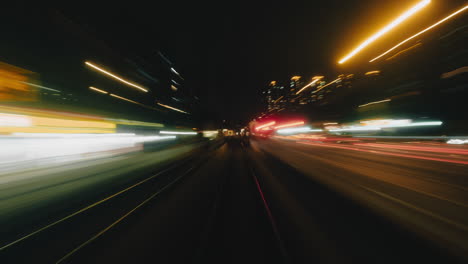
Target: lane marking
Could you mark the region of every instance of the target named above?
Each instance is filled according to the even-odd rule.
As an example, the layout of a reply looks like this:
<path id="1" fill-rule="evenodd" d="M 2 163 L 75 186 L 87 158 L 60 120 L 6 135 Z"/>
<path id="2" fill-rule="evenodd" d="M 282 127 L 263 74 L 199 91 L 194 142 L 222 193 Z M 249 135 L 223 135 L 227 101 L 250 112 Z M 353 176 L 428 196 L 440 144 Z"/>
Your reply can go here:
<path id="1" fill-rule="evenodd" d="M 439 195 L 430 193 L 420 189 L 416 189 L 413 187 L 386 180 L 379 178 L 369 176 L 359 171 L 354 170 L 349 168 L 342 165 L 337 165 L 336 162 L 321 159 L 306 152 L 295 150 L 291 150 L 297 153 L 312 157 L 321 161 L 321 162 L 325 162 L 334 166 L 340 167 L 352 172 L 360 174 L 370 178 L 372 178 L 384 183 L 396 186 L 421 194 L 434 198 L 451 203 L 458 206 L 464 207 L 468 207 L 468 204 L 461 202 L 456 201 L 449 198 L 446 198 Z M 461 189 L 465 192 L 465 188 L 447 183 L 431 179 L 424 179 L 424 181 L 430 181 L 434 183 L 448 186 L 452 188 L 456 188 Z M 373 152 L 372 150 L 368 152 Z"/>
<path id="2" fill-rule="evenodd" d="M 173 181 L 168 184 L 158 191 L 154 193 L 148 198 L 139 204 L 134 208 L 115 221 L 111 224 L 83 243 L 65 255 L 60 259 L 55 263 L 57 264 L 62 262 L 85 246 L 93 241 L 102 235 L 120 222 L 130 215 L 139 208 L 144 205 L 158 195 L 164 191 L 178 181 L 183 177 L 192 171 L 195 167 L 191 167 L 191 168 Z"/>
<path id="3" fill-rule="evenodd" d="M 437 219 L 447 224 L 452 225 L 456 227 L 465 231 L 468 231 L 468 226 L 456 222 L 444 217 L 424 209 L 411 204 L 399 199 L 384 193 L 375 190 L 364 186 L 359 184 L 357 184 L 361 187 L 371 192 L 390 200 L 405 206 L 409 208 Z"/>
<path id="4" fill-rule="evenodd" d="M 250 168 L 250 171 L 262 200 L 264 206 L 266 210 L 274 233 L 280 248 L 283 258 L 283 260 L 287 263 L 289 263 L 289 260 L 285 245 L 280 235 L 280 233 L 275 220 L 261 188 L 257 178 L 252 168 Z"/>
<path id="5" fill-rule="evenodd" d="M 77 215 L 90 209 L 115 197 L 132 189 L 152 179 L 178 166 L 174 165 L 161 171 L 156 174 L 133 185 L 110 196 L 83 208 L 63 218 L 56 221 L 37 230 L 16 240 L 9 243 L 1 247 L 0 246 L 0 251 L 4 250 L 28 238 L 41 232 L 62 222 Z"/>

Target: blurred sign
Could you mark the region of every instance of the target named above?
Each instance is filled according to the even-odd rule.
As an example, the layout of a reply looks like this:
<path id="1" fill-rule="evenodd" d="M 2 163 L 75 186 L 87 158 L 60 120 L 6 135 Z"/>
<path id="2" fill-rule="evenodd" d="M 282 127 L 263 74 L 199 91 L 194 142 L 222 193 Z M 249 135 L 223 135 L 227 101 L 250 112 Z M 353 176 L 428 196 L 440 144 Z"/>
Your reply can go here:
<path id="1" fill-rule="evenodd" d="M 32 81 L 34 74 L 33 72 L 23 69 L 4 63 L 0 62 L 0 102 L 27 101 L 37 101 L 37 90 L 33 87 L 27 83 Z"/>

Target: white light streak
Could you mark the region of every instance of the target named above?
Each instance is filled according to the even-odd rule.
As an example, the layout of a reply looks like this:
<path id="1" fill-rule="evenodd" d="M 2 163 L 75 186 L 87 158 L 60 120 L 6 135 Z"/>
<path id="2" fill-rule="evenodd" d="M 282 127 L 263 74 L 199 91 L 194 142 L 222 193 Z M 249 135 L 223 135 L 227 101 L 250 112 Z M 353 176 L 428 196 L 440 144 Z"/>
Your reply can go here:
<path id="1" fill-rule="evenodd" d="M 39 85 L 27 82 L 24 82 L 20 81 L 20 83 L 22 83 L 33 86 L 39 88 L 43 89 L 57 92 L 61 92 L 61 91 L 54 89 Z"/>
<path id="2" fill-rule="evenodd" d="M 359 131 L 372 131 L 381 130 L 381 128 L 379 127 L 347 127 L 349 128 L 336 129 L 332 129 L 328 130 L 331 132 L 336 132 Z"/>
<path id="3" fill-rule="evenodd" d="M 164 134 L 177 135 L 197 135 L 197 132 L 190 132 L 174 131 L 160 131 L 160 134 Z"/>
<path id="4" fill-rule="evenodd" d="M 277 130 L 278 135 L 279 134 L 296 134 L 301 133 L 316 132 L 320 132 L 324 130 L 320 129 L 312 129 L 311 127 L 307 126 L 302 126 L 304 127 L 288 128 Z"/>
<path id="5" fill-rule="evenodd" d="M 447 144 L 458 144 L 456 145 L 468 143 L 468 140 L 456 139 L 451 139 L 447 141 Z"/>

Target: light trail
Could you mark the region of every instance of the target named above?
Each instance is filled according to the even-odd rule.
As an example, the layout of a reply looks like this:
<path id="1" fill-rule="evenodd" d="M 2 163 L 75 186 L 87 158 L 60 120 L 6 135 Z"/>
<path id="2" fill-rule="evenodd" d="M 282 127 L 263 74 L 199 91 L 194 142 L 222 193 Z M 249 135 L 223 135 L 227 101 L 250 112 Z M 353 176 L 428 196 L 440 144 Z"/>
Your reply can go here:
<path id="1" fill-rule="evenodd" d="M 369 62 L 373 62 L 378 59 L 385 55 L 394 50 L 405 43 L 424 33 L 441 24 L 451 18 L 461 13 L 467 9 L 468 9 L 468 5 L 467 5 L 462 8 L 458 10 L 446 17 L 432 25 L 423 30 L 404 40 L 388 50 L 376 57 L 369 61 Z"/>
<path id="2" fill-rule="evenodd" d="M 396 19 L 379 31 L 378 32 L 367 39 L 356 48 L 343 58 L 339 61 L 339 65 L 343 63 L 355 55 L 367 46 L 388 32 L 407 19 L 426 6 L 432 1 L 428 0 L 423 0 L 401 15 Z"/>
<path id="3" fill-rule="evenodd" d="M 300 133 L 317 132 L 321 132 L 324 130 L 320 129 L 312 129 L 312 128 L 308 126 L 306 126 L 302 127 L 288 128 L 278 130 L 277 132 L 280 134 L 296 134 Z"/>
<path id="4" fill-rule="evenodd" d="M 128 85 L 138 89 L 145 92 L 148 92 L 148 90 L 140 86 L 130 82 L 126 80 L 103 69 L 87 61 L 86 60 L 85 64 L 107 75 Z"/>
<path id="5" fill-rule="evenodd" d="M 176 131 L 160 131 L 160 134 L 178 135 L 197 135 L 197 132 L 184 132 L 180 131 L 182 132 Z"/>
<path id="6" fill-rule="evenodd" d="M 90 86 L 89 89 L 99 92 L 99 93 L 108 94 L 108 92 L 97 88 L 92 86 Z"/>
<path id="7" fill-rule="evenodd" d="M 379 154 L 384 155 L 395 156 L 405 158 L 412 158 L 424 160 L 427 160 L 443 162 L 459 164 L 468 165 L 468 161 L 455 160 L 447 159 L 435 158 L 423 156 L 415 155 L 400 154 L 387 152 L 378 151 L 372 150 L 362 149 L 354 147 L 350 147 L 334 145 L 327 143 L 323 144 L 325 143 L 317 144 L 319 143 L 301 142 L 297 142 L 295 143 L 301 144 L 323 147 L 335 148 L 353 150 L 356 151 L 366 152 L 374 154 Z"/>
<path id="8" fill-rule="evenodd" d="M 304 121 L 300 121 L 296 122 L 293 122 L 277 126 L 275 126 L 275 129 L 290 127 L 292 127 L 302 125 L 304 124 Z"/>
<path id="9" fill-rule="evenodd" d="M 156 103 L 159 105 L 172 110 L 187 114 L 191 114 L 189 113 L 184 111 L 171 106 L 160 103 Z"/>
<path id="10" fill-rule="evenodd" d="M 337 82 L 338 81 L 342 79 L 338 78 L 333 81 L 321 87 L 313 92 L 311 93 L 315 93 L 332 84 Z"/>
<path id="11" fill-rule="evenodd" d="M 360 107 L 364 107 L 369 105 L 382 103 L 391 101 L 391 99 L 384 99 L 384 100 L 372 102 L 357 106 L 360 108 Z"/>
<path id="12" fill-rule="evenodd" d="M 313 80 L 313 81 L 302 88 L 297 92 L 296 91 L 296 95 L 302 92 L 302 91 L 316 83 L 316 82 L 320 80 L 318 77 L 317 79 Z"/>
<path id="13" fill-rule="evenodd" d="M 274 121 L 272 121 L 270 122 L 256 127 L 255 130 L 259 130 L 266 127 L 274 125 L 276 122 Z"/>

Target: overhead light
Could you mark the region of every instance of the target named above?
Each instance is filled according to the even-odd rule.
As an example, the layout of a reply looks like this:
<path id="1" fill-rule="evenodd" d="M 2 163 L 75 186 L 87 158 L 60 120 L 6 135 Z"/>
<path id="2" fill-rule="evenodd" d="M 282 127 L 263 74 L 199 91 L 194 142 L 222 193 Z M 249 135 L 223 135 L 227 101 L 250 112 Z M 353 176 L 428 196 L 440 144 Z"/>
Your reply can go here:
<path id="1" fill-rule="evenodd" d="M 130 86 L 138 89 L 145 92 L 148 92 L 148 90 L 140 86 L 130 82 L 126 80 L 103 69 L 87 61 L 86 60 L 85 64 L 105 74 Z"/>
<path id="2" fill-rule="evenodd" d="M 187 114 L 191 114 L 189 113 L 184 111 L 171 106 L 160 103 L 156 103 L 159 105 L 172 110 L 180 112 Z"/>
<path id="3" fill-rule="evenodd" d="M 108 94 L 108 92 L 94 87 L 92 86 L 90 86 L 89 89 L 99 92 L 99 93 Z"/>
<path id="4" fill-rule="evenodd" d="M 468 5 L 467 5 L 462 8 L 458 10 L 441 20 L 436 23 L 417 33 L 401 42 L 396 45 L 378 56 L 369 61 L 370 62 L 372 62 L 378 59 L 392 51 L 398 47 L 402 45 L 412 39 L 420 35 L 437 26 L 451 18 L 459 14 L 467 9 L 468 9 Z"/>
<path id="5" fill-rule="evenodd" d="M 370 105 L 377 104 L 385 102 L 388 102 L 392 100 L 390 99 L 384 99 L 386 100 L 377 101 L 368 103 L 361 105 L 357 106 L 360 108 L 360 107 L 364 107 Z"/>
<path id="6" fill-rule="evenodd" d="M 423 0 L 401 15 L 396 19 L 379 31 L 375 34 L 370 37 L 363 42 L 356 48 L 343 58 L 339 61 L 339 64 L 342 64 L 355 55 L 367 46 L 388 32 L 407 19 L 413 15 L 431 2 L 430 0 Z"/>

